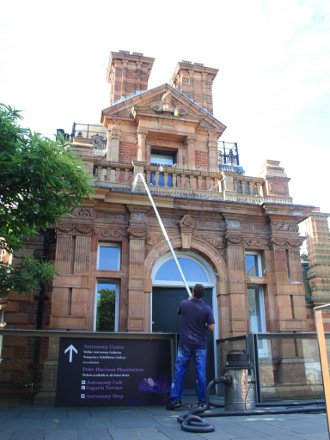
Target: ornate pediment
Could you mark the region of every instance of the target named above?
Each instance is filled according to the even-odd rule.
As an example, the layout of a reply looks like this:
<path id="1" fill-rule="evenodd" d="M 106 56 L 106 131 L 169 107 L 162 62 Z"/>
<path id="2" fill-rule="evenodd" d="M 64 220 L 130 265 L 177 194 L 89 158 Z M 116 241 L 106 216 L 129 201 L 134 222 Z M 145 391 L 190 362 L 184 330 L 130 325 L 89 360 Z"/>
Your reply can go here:
<path id="1" fill-rule="evenodd" d="M 226 127 L 206 110 L 201 107 L 182 93 L 177 90 L 168 84 L 163 85 L 155 88 L 138 94 L 133 96 L 113 105 L 102 112 L 102 120 L 107 119 L 138 119 L 144 116 L 150 117 L 178 119 L 193 121 L 198 123 L 200 128 L 204 130 L 210 130 L 219 132 L 223 132 Z"/>

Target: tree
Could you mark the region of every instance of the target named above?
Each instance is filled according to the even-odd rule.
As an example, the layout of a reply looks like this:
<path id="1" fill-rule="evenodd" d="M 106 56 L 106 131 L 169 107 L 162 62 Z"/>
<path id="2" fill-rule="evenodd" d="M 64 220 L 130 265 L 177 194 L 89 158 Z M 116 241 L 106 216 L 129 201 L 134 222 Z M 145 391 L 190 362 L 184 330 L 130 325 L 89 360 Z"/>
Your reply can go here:
<path id="1" fill-rule="evenodd" d="M 116 291 L 108 289 L 102 289 L 98 291 L 97 307 L 97 311 L 96 326 L 97 331 L 114 331 L 115 321 L 115 311 Z"/>
<path id="2" fill-rule="evenodd" d="M 24 242 L 60 221 L 62 215 L 68 214 L 75 205 L 81 205 L 86 197 L 92 192 L 91 179 L 85 170 L 82 161 L 68 148 L 69 144 L 62 136 L 58 136 L 54 141 L 19 125 L 22 118 L 19 111 L 0 103 L 0 247 L 11 254 L 19 252 L 20 256 L 20 261 L 15 267 L 0 261 L 0 294 L 6 294 L 10 290 L 16 290 L 20 293 L 38 289 L 40 283 L 51 282 L 54 278 L 56 271 L 53 265 L 44 259 L 24 255 Z"/>

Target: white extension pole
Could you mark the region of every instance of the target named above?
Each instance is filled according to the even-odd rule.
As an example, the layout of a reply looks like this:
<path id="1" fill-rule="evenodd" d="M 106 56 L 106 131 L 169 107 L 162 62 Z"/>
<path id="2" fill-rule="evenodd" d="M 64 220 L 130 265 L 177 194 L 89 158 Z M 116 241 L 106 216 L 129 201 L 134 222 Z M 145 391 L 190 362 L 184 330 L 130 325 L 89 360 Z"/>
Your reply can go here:
<path id="1" fill-rule="evenodd" d="M 155 212 L 163 233 L 171 251 L 174 259 L 186 288 L 188 295 L 191 296 L 191 292 L 183 273 L 180 265 L 173 248 L 165 228 L 159 214 L 157 209 L 150 192 L 143 175 L 140 173 L 138 173 L 135 178 L 134 183 L 132 188 L 132 192 L 134 192 L 137 182 L 138 178 L 140 177 L 145 187 L 145 188 Z"/>

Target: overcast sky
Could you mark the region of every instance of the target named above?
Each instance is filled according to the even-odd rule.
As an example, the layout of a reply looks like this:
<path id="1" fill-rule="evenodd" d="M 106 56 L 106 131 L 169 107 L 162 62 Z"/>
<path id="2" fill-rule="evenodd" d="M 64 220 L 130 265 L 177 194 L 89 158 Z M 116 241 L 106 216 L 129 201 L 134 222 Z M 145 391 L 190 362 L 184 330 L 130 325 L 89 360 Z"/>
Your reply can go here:
<path id="1" fill-rule="evenodd" d="M 213 86 L 214 116 L 227 126 L 221 140 L 238 143 L 241 164 L 248 175 L 258 176 L 260 166 L 265 159 L 279 160 L 290 178 L 290 193 L 295 203 L 320 207 L 323 212 L 330 212 L 330 0 L 237 0 L 169 1 L 59 0 L 55 1 L 17 0 L 2 4 L 0 19 L 0 101 L 25 111 L 23 125 L 50 137 L 60 128 L 71 133 L 72 123 L 94 123 L 100 121 L 101 110 L 109 106 L 110 87 L 105 78 L 110 51 L 125 50 L 139 52 L 156 59 L 148 86 L 153 87 L 169 82 L 177 62 L 187 60 L 220 69 Z"/>

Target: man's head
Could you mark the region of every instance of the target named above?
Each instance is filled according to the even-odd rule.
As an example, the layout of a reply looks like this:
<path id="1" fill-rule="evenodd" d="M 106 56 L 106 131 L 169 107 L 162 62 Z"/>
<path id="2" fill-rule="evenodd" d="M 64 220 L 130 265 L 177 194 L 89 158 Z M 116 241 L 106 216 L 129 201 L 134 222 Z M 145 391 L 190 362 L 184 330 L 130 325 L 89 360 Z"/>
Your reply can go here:
<path id="1" fill-rule="evenodd" d="M 196 284 L 193 289 L 193 297 L 197 299 L 202 299 L 204 295 L 205 291 L 204 286 L 200 284 Z"/>

